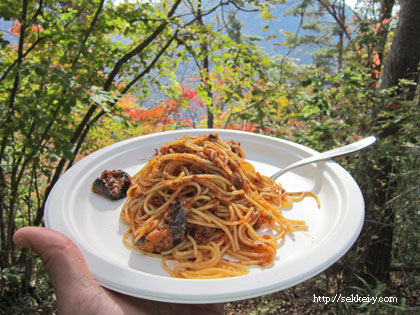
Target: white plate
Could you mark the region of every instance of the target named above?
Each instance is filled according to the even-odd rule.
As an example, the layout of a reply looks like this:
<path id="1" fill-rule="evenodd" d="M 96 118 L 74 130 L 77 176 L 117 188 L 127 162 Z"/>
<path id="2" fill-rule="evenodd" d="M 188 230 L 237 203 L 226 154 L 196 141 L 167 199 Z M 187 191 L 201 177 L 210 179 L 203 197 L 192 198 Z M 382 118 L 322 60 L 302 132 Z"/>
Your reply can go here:
<path id="1" fill-rule="evenodd" d="M 261 174 L 269 175 L 297 160 L 317 153 L 312 149 L 287 141 L 251 133 L 228 130 L 193 129 L 158 133 L 139 137 L 117 143 L 95 152 L 83 159 L 66 172 L 55 185 L 48 199 L 45 216 L 45 225 L 61 232 L 73 240 L 83 253 L 90 270 L 103 286 L 122 293 L 153 300 L 184 303 L 209 303 L 231 301 L 255 297 L 284 289 L 304 281 L 323 271 L 341 257 L 353 244 L 360 232 L 364 218 L 364 201 L 358 185 L 342 167 L 331 161 L 309 165 L 290 171 L 277 180 L 288 191 L 311 191 L 319 196 L 322 207 L 318 209 L 314 199 L 309 197 L 294 205 L 292 209 L 282 212 L 285 217 L 305 220 L 310 229 L 286 236 L 277 251 L 275 262 L 267 268 L 251 267 L 248 275 L 238 277 L 206 280 L 170 278 L 162 268 L 160 259 L 148 257 L 125 246 L 122 241 L 122 236 L 127 227 L 119 221 L 120 210 L 124 200 L 111 201 L 91 192 L 91 185 L 104 169 L 123 169 L 132 175 L 144 165 L 154 152 L 166 142 L 187 135 L 200 135 L 212 132 L 219 134 L 221 138 L 239 141 L 247 158 Z"/>

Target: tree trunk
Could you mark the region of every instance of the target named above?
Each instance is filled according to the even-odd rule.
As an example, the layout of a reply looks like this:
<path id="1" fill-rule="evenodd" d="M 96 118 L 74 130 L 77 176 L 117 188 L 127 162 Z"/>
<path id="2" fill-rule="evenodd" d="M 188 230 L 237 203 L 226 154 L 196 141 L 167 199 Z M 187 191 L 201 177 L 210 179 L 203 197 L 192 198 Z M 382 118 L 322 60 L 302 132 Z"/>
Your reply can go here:
<path id="1" fill-rule="evenodd" d="M 338 47 L 337 66 L 337 73 L 341 73 L 343 65 L 344 47 L 344 39 L 345 35 L 344 30 L 340 28 L 338 32 L 339 41 L 337 47 Z M 341 2 L 340 4 L 339 2 L 338 13 L 339 19 L 345 23 L 346 19 L 345 9 L 346 10 L 345 2 Z"/>
<path id="2" fill-rule="evenodd" d="M 203 59 L 202 64 L 200 67 L 200 80 L 203 87 L 206 92 L 208 98 L 211 99 L 211 104 L 207 104 L 207 128 L 214 128 L 214 121 L 213 106 L 214 108 L 213 100 L 213 96 L 211 84 L 209 77 L 210 71 L 210 64 L 209 55 L 210 51 L 208 43 L 204 40 L 200 45 L 201 54 L 203 54 Z M 197 15 L 197 23 L 202 26 L 206 26 L 203 19 L 202 2 L 198 0 Z"/>
<path id="3" fill-rule="evenodd" d="M 383 63 L 384 54 L 386 42 L 389 32 L 389 26 L 390 24 L 389 19 L 391 19 L 395 0 L 381 0 L 381 6 L 379 20 L 380 26 L 376 34 L 378 38 L 378 42 L 377 43 L 376 48 L 380 62 L 379 68 Z"/>
<path id="4" fill-rule="evenodd" d="M 419 80 L 419 73 L 418 69 L 420 58 L 420 1 L 404 0 L 400 1 L 401 7 L 398 22 L 390 51 L 386 61 L 381 85 L 381 89 L 393 87 L 398 85 L 400 79 L 412 80 L 417 83 Z M 416 90 L 416 86 L 412 86 L 407 94 L 403 95 L 399 95 L 404 99 L 409 100 L 413 100 Z M 397 92 L 401 94 L 402 90 Z"/>
<path id="5" fill-rule="evenodd" d="M 372 197 L 377 210 L 367 209 L 367 215 L 372 221 L 369 227 L 371 236 L 368 242 L 366 257 L 366 265 L 368 274 L 372 276 L 372 282 L 377 280 L 382 281 L 389 281 L 395 214 L 392 205 L 388 202 L 397 192 L 397 184 L 395 177 L 391 175 L 399 173 L 398 167 L 392 159 L 380 153 L 381 157 L 378 162 L 382 169 L 377 173 L 375 179 L 378 184 L 378 189 Z M 419 82 L 420 44 L 420 1 L 404 0 L 400 0 L 401 8 L 397 25 L 391 48 L 386 61 L 381 86 L 382 89 L 394 87 L 399 84 L 400 79 L 406 79 Z M 379 144 L 388 136 L 394 137 L 395 144 L 398 137 L 397 133 L 403 127 L 394 125 L 392 133 L 383 128 L 378 135 Z M 416 92 L 416 86 L 410 87 L 408 93 L 400 88 L 397 91 L 394 97 L 406 100 L 413 100 Z M 388 121 L 384 121 L 382 126 L 386 126 Z M 404 151 L 399 153 L 403 155 Z"/>
<path id="6" fill-rule="evenodd" d="M 384 61 L 384 55 L 387 38 L 389 33 L 390 25 L 390 20 L 392 17 L 392 13 L 395 1 L 396 0 L 381 0 L 381 6 L 378 21 L 380 25 L 376 33 L 377 40 L 376 42 L 375 49 L 377 54 L 378 60 L 378 64 L 372 63 L 372 79 L 378 80 L 379 74 L 383 65 Z"/>

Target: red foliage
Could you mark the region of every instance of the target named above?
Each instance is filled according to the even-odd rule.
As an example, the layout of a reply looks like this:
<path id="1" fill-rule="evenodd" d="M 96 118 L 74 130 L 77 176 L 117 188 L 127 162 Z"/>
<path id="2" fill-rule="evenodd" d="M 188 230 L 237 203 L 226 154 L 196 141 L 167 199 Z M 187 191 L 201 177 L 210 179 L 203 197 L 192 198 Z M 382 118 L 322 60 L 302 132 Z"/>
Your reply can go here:
<path id="1" fill-rule="evenodd" d="M 12 26 L 9 31 L 12 35 L 12 36 L 16 38 L 20 36 L 21 30 L 21 23 L 17 20 L 13 22 Z M 38 33 L 43 31 L 43 27 L 42 29 L 39 25 L 33 24 L 29 29 L 28 39 L 29 38 L 31 37 L 33 33 Z"/>
<path id="2" fill-rule="evenodd" d="M 149 124 L 154 125 L 161 123 L 164 125 L 172 124 L 172 119 L 169 119 L 169 115 L 177 112 L 179 108 L 179 102 L 171 100 L 169 100 L 160 105 L 149 109 L 143 108 L 125 108 L 124 114 L 131 117 L 132 119 L 140 122 Z"/>
<path id="3" fill-rule="evenodd" d="M 238 130 L 250 132 L 256 132 L 254 131 L 258 130 L 258 125 L 247 121 L 245 125 L 237 124 L 239 125 L 234 125 L 230 124 L 226 127 L 227 129 Z"/>
<path id="4" fill-rule="evenodd" d="M 16 21 L 13 22 L 12 26 L 9 31 L 12 35 L 12 36 L 16 38 L 17 37 L 20 35 L 21 27 L 21 26 L 20 22 L 16 20 Z"/>
<path id="5" fill-rule="evenodd" d="M 198 109 L 197 108 L 196 106 L 200 107 L 204 107 L 205 103 L 201 100 L 198 94 L 196 89 L 192 88 L 187 88 L 183 86 L 181 86 L 180 97 L 180 101 L 187 101 L 190 108 L 194 110 Z"/>
<path id="6" fill-rule="evenodd" d="M 373 52 L 372 69 L 372 76 L 376 79 L 380 78 L 379 77 L 379 72 L 378 70 L 381 64 L 381 61 L 379 55 L 376 51 Z"/>
<path id="7" fill-rule="evenodd" d="M 385 107 L 386 110 L 392 111 L 400 109 L 402 107 L 402 103 L 397 101 L 392 101 L 388 103 Z"/>
<path id="8" fill-rule="evenodd" d="M 197 91 L 195 89 L 187 88 L 183 88 L 183 90 L 180 96 L 181 99 L 185 99 L 190 100 L 195 99 L 197 96 Z"/>
<path id="9" fill-rule="evenodd" d="M 180 109 L 181 111 L 181 104 L 185 104 L 186 101 L 190 109 L 195 110 L 199 107 L 205 106 L 199 97 L 196 89 L 192 88 L 187 88 L 184 86 L 180 86 L 179 91 L 179 96 L 175 99 L 170 99 L 163 102 L 159 105 L 149 108 L 136 108 L 136 106 L 122 106 L 124 110 L 124 114 L 128 116 L 132 119 L 146 125 L 155 126 L 167 126 L 178 122 L 184 126 L 194 126 L 190 118 L 181 118 Z M 132 104 L 134 102 L 128 102 Z"/>
<path id="10" fill-rule="evenodd" d="M 376 33 L 381 29 L 383 25 L 389 24 L 394 18 L 395 17 L 391 17 L 386 19 L 385 19 L 380 22 L 382 23 L 377 23 L 376 27 L 373 31 Z M 397 14 L 395 18 L 398 18 L 398 14 Z"/>
<path id="11" fill-rule="evenodd" d="M 156 106 L 156 107 L 149 109 L 142 108 L 138 109 L 127 109 L 125 110 L 125 114 L 130 116 L 133 120 L 145 122 L 154 122 L 162 120 L 163 117 L 165 117 L 167 112 L 168 112 L 168 108 L 165 106 Z"/>
<path id="12" fill-rule="evenodd" d="M 188 118 L 181 118 L 180 121 L 184 126 L 193 127 L 193 125 L 192 121 Z"/>

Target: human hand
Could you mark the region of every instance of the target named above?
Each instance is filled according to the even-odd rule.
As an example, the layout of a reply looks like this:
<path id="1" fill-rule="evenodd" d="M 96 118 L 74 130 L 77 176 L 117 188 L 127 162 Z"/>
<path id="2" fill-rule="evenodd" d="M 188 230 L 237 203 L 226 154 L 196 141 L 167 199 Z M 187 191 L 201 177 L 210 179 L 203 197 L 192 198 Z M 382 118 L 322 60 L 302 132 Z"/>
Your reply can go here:
<path id="1" fill-rule="evenodd" d="M 15 244 L 32 250 L 38 254 L 51 278 L 57 296 L 57 306 L 59 314 L 82 314 L 86 315 L 101 314 L 111 315 L 124 314 L 180 314 L 184 315 L 191 314 L 209 315 L 223 314 L 223 304 L 182 304 L 158 302 L 136 298 L 112 291 L 100 286 L 88 269 L 82 254 L 73 242 L 61 233 L 47 228 L 35 227 L 26 227 L 17 231 L 14 235 L 13 240 Z"/>

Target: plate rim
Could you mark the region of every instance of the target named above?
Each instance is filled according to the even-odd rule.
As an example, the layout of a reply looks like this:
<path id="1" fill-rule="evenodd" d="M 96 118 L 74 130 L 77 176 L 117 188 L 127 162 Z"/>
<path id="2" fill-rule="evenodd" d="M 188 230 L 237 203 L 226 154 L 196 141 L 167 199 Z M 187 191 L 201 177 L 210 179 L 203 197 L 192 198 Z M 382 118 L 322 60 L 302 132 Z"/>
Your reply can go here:
<path id="1" fill-rule="evenodd" d="M 363 225 L 364 217 L 364 200 L 359 187 L 351 175 L 340 165 L 332 161 L 326 161 L 324 167 L 336 169 L 344 177 L 346 188 L 351 190 L 354 195 L 352 199 L 352 204 L 356 204 L 355 208 L 359 209 L 358 216 L 354 222 L 353 233 L 341 247 L 341 251 L 329 256 L 327 260 L 323 259 L 322 263 L 318 263 L 315 268 L 309 268 L 302 274 L 291 279 L 286 283 L 262 287 L 257 290 L 237 290 L 234 296 L 226 296 L 226 292 L 216 293 L 210 296 L 204 296 L 198 292 L 191 292 L 186 296 L 180 293 L 168 294 L 168 291 L 163 295 L 157 292 L 144 289 L 140 292 L 136 289 L 128 287 L 123 288 L 102 275 L 104 271 L 98 272 L 90 270 L 102 286 L 125 294 L 157 301 L 181 303 L 206 303 L 225 302 L 250 298 L 271 293 L 288 288 L 304 281 L 320 273 L 330 266 L 346 253 L 354 243 L 359 235 Z M 184 129 L 159 132 L 127 139 L 107 146 L 90 154 L 75 164 L 61 176 L 59 180 L 53 188 L 46 202 L 44 221 L 47 227 L 55 229 L 72 239 L 82 252 L 88 265 L 91 266 L 102 259 L 91 252 L 65 225 L 52 222 L 52 209 L 60 204 L 63 199 L 59 197 L 59 191 L 68 184 L 74 174 L 87 163 L 105 154 L 110 154 L 113 150 L 131 145 L 136 142 L 154 138 L 167 137 L 175 138 L 187 134 L 200 134 L 217 133 L 224 136 L 238 135 L 264 139 L 271 142 L 280 143 L 299 149 L 309 156 L 317 153 L 317 151 L 297 143 L 287 140 L 243 131 L 222 129 L 207 129 Z M 146 279 L 155 280 L 161 278 L 172 283 L 182 281 L 183 285 L 196 284 L 199 280 L 201 283 L 223 285 L 226 280 L 237 279 L 241 277 L 216 279 L 179 279 L 144 273 Z"/>

